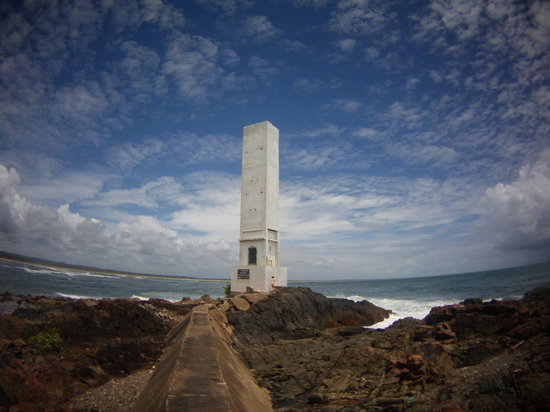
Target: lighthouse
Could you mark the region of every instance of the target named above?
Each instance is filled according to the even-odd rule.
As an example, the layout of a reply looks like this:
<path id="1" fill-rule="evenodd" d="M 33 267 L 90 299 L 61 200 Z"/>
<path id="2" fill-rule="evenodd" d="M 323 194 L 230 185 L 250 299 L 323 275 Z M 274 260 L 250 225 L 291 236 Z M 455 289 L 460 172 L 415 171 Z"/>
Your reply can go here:
<path id="1" fill-rule="evenodd" d="M 270 292 L 274 287 L 287 285 L 287 268 L 280 266 L 279 208 L 279 130 L 268 121 L 264 121 L 244 127 L 243 134 L 241 195 L 239 252 L 239 265 L 233 268 L 231 276 L 231 292 L 259 291 L 264 292 Z"/>

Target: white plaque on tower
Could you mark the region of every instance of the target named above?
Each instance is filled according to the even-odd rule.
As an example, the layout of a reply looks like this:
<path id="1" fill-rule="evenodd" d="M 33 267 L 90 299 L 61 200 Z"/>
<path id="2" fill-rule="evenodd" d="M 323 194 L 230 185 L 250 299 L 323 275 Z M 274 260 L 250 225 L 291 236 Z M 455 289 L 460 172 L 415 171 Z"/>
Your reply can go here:
<path id="1" fill-rule="evenodd" d="M 243 136 L 242 164 L 239 265 L 233 268 L 231 278 L 231 292 L 246 292 L 248 288 L 257 291 L 267 292 L 278 286 L 287 286 L 287 269 L 280 266 L 279 215 L 279 130 L 267 121 L 245 126 Z"/>

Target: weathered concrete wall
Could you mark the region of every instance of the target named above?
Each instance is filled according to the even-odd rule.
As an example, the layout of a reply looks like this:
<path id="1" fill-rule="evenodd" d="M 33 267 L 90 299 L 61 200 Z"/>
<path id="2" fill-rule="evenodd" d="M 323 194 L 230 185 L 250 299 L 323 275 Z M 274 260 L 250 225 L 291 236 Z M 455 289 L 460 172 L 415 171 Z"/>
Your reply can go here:
<path id="1" fill-rule="evenodd" d="M 231 304 L 227 300 L 224 305 L 215 309 L 210 311 L 211 320 L 217 339 L 220 366 L 224 379 L 227 383 L 231 411 L 258 412 L 264 412 L 273 411 L 271 404 L 271 398 L 267 390 L 258 386 L 251 372 L 241 359 L 239 354 L 234 350 L 231 344 L 232 328 L 226 318 L 226 312 Z M 237 297 L 231 299 L 236 301 L 233 306 L 238 305 L 237 300 L 241 301 L 240 303 L 246 305 L 247 301 L 242 298 Z M 259 299 L 265 297 L 260 295 Z"/>
<path id="2" fill-rule="evenodd" d="M 193 310 L 190 316 L 176 332 L 172 345 L 158 366 L 155 372 L 133 406 L 133 412 L 154 412 L 199 411 L 224 412 L 228 411 L 239 412 L 253 412 L 272 411 L 270 398 L 266 391 L 257 385 L 250 371 L 243 363 L 230 345 L 230 332 L 223 307 L 210 312 L 210 305 L 201 305 Z"/>

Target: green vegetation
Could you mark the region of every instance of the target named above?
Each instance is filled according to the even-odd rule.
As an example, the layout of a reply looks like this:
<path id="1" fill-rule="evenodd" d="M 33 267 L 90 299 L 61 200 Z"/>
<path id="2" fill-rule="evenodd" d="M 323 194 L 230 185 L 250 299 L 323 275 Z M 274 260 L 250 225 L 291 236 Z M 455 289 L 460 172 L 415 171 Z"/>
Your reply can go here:
<path id="1" fill-rule="evenodd" d="M 52 328 L 41 332 L 29 338 L 28 340 L 28 344 L 42 351 L 47 352 L 59 351 L 63 343 L 63 340 L 59 333 L 58 329 Z"/>
<path id="2" fill-rule="evenodd" d="M 230 286 L 229 284 L 224 286 L 224 292 L 225 296 L 229 298 L 230 296 L 231 298 L 231 284 Z"/>

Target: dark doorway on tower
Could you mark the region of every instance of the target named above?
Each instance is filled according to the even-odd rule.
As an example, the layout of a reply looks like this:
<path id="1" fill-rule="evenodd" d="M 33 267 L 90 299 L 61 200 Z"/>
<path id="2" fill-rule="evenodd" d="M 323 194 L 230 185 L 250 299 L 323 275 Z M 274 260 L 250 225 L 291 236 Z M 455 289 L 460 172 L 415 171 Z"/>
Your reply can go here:
<path id="1" fill-rule="evenodd" d="M 256 265 L 257 263 L 257 251 L 256 247 L 252 246 L 248 248 L 248 265 Z"/>

